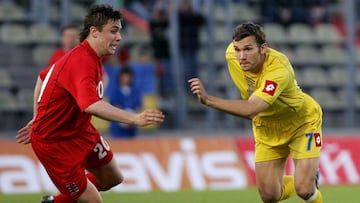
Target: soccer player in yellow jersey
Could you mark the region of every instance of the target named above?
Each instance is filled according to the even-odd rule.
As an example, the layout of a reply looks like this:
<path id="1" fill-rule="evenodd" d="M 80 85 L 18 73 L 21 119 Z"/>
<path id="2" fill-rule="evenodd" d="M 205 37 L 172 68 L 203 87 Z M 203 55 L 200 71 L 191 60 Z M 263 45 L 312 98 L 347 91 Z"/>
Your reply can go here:
<path id="1" fill-rule="evenodd" d="M 314 203 L 323 203 L 322 196 L 317 187 L 320 151 L 322 144 L 322 134 L 321 130 L 322 118 L 322 110 L 318 103 L 308 95 L 302 92 L 296 82 L 293 68 L 287 57 L 282 53 L 268 47 L 264 33 L 259 25 L 252 23 L 246 23 L 238 26 L 234 29 L 232 40 L 226 51 L 226 58 L 231 78 L 241 93 L 242 99 L 230 100 L 208 95 L 200 79 L 194 78 L 189 80 L 191 90 L 198 98 L 201 103 L 212 108 L 237 116 L 251 119 L 255 141 L 255 169 L 257 186 L 263 203 L 274 203 L 288 198 L 296 194 L 301 198 L 301 202 Z M 295 172 L 293 176 L 284 176 L 284 167 L 289 154 L 293 159 L 295 167 Z"/>

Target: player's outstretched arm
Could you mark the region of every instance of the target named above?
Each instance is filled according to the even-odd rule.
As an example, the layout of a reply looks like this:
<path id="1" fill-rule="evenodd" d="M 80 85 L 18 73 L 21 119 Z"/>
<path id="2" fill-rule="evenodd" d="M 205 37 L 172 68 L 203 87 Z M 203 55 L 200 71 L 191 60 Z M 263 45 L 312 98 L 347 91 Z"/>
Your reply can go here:
<path id="1" fill-rule="evenodd" d="M 99 117 L 103 119 L 112 121 L 119 122 L 131 125 L 144 126 L 163 123 L 162 122 L 164 121 L 164 116 L 162 112 L 158 110 L 145 110 L 140 113 L 136 113 L 130 112 L 124 110 L 111 105 L 107 102 L 101 100 L 97 102 L 96 102 L 88 107 L 85 111 L 86 112 Z"/>
<path id="2" fill-rule="evenodd" d="M 43 83 L 42 79 L 38 76 L 34 90 L 33 107 L 33 118 L 35 118 L 37 114 L 37 109 L 38 101 L 37 101 L 39 97 L 41 88 Z"/>
<path id="3" fill-rule="evenodd" d="M 204 86 L 199 78 L 193 78 L 188 81 L 190 85 L 191 91 L 193 94 L 197 95 L 198 99 L 201 103 L 205 105 L 213 108 L 233 115 L 251 119 L 252 118 L 269 107 L 269 104 L 257 96 L 253 95 L 247 100 L 229 100 L 209 95 L 207 93 Z"/>
<path id="4" fill-rule="evenodd" d="M 33 107 L 33 119 L 28 122 L 24 127 L 18 130 L 16 137 L 17 142 L 23 144 L 27 144 L 31 143 L 31 138 L 32 124 L 37 114 L 37 99 L 39 96 L 41 87 L 43 82 L 39 76 L 38 76 L 34 90 Z"/>

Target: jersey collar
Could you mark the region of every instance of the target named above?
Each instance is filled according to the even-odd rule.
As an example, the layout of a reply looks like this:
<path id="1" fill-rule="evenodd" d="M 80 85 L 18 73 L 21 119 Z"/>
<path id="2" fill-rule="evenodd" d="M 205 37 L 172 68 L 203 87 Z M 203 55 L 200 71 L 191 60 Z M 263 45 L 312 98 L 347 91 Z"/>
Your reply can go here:
<path id="1" fill-rule="evenodd" d="M 97 55 L 95 51 L 90 45 L 86 39 L 80 44 L 80 45 L 86 49 L 94 58 L 98 58 L 99 62 L 101 58 Z"/>

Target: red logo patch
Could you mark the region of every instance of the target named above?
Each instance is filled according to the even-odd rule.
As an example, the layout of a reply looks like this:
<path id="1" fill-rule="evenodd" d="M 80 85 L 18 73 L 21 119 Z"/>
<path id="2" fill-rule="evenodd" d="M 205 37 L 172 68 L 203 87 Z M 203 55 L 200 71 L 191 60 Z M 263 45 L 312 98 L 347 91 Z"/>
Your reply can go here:
<path id="1" fill-rule="evenodd" d="M 276 90 L 276 88 L 278 84 L 276 82 L 268 80 L 266 80 L 265 83 L 264 89 L 261 91 L 268 94 L 272 96 L 273 96 Z"/>
<path id="2" fill-rule="evenodd" d="M 321 137 L 320 133 L 314 133 L 315 143 L 316 147 L 321 147 L 322 146 Z"/>

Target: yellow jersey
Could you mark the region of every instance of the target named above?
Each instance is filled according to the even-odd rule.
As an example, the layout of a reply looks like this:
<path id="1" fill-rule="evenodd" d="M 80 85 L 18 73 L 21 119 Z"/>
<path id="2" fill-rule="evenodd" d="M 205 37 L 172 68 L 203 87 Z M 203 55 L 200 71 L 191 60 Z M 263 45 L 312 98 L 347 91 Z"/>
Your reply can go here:
<path id="1" fill-rule="evenodd" d="M 225 55 L 227 62 L 230 75 L 233 81 L 239 90 L 243 99 L 248 99 L 253 94 L 262 99 L 270 105 L 267 109 L 257 115 L 255 118 L 276 120 L 290 117 L 301 110 L 304 104 L 308 105 L 311 107 L 316 108 L 318 104 L 309 96 L 300 89 L 295 78 L 295 74 L 293 68 L 286 55 L 280 52 L 270 48 L 267 49 L 266 55 L 262 70 L 259 73 L 255 74 L 248 71 L 243 71 L 239 62 L 236 57 L 234 47 L 231 42 L 226 51 Z"/>

